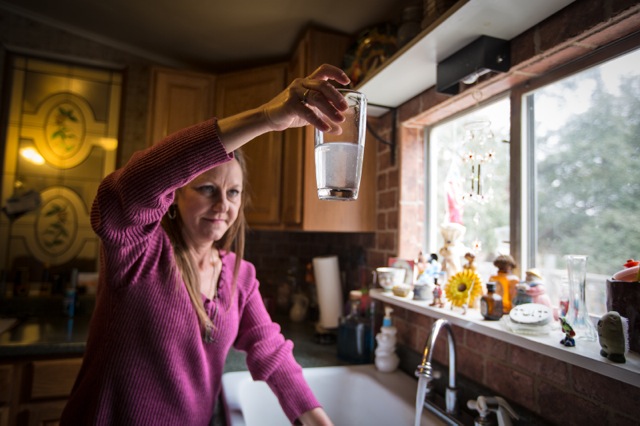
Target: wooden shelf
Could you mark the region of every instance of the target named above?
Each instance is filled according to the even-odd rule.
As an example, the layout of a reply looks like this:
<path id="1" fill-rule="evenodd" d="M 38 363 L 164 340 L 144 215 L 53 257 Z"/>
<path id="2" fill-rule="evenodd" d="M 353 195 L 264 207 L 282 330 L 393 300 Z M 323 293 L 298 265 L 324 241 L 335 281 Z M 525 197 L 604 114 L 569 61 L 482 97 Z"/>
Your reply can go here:
<path id="1" fill-rule="evenodd" d="M 397 52 L 386 62 L 358 85 L 357 90 L 364 92 L 371 104 L 394 108 L 401 105 L 436 84 L 436 64 L 468 44 L 481 35 L 485 35 L 510 40 L 570 4 L 575 0 L 460 0 L 440 18 L 424 30 L 413 40 Z M 369 115 L 376 117 L 388 112 L 388 108 L 377 108 L 371 105 L 368 109 Z"/>

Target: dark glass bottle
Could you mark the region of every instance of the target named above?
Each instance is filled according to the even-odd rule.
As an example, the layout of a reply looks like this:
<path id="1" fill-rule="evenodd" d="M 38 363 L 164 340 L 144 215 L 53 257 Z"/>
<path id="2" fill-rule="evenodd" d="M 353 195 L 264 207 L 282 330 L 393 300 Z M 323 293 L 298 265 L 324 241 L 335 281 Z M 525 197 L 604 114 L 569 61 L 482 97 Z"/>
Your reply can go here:
<path id="1" fill-rule="evenodd" d="M 344 361 L 355 364 L 363 364 L 372 362 L 373 348 L 373 338 L 370 320 L 361 314 L 360 306 L 361 302 L 361 296 L 356 294 L 357 292 L 350 293 L 350 312 L 346 316 L 341 318 L 338 329 L 337 346 L 337 357 Z"/>
<path id="2" fill-rule="evenodd" d="M 483 317 L 487 320 L 500 320 L 503 315 L 503 306 L 502 297 L 495 292 L 496 286 L 496 282 L 489 282 L 486 284 L 487 290 L 487 294 L 483 295 L 480 301 L 480 310 Z"/>

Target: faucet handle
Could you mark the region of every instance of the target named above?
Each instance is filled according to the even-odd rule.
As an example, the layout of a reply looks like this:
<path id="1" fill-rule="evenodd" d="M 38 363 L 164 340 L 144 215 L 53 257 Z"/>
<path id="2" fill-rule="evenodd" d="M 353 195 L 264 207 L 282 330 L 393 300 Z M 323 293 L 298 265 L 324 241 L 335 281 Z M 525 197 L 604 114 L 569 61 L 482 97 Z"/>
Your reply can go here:
<path id="1" fill-rule="evenodd" d="M 491 412 L 495 412 L 497 416 L 498 426 L 512 426 L 511 418 L 519 419 L 518 415 L 504 398 L 496 396 L 492 397 L 479 396 L 476 400 L 470 400 L 466 403 L 468 408 L 478 411 L 480 418 L 476 422 L 477 425 L 488 424 L 487 415 Z"/>

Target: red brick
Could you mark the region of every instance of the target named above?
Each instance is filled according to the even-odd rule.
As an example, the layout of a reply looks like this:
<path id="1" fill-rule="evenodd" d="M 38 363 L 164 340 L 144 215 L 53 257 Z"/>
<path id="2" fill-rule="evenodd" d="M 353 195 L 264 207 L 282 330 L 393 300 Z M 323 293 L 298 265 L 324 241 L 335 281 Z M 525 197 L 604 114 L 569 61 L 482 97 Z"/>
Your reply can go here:
<path id="1" fill-rule="evenodd" d="M 400 183 L 399 175 L 399 171 L 397 169 L 389 171 L 388 176 L 388 187 L 391 189 L 395 189 L 399 188 L 399 181 Z"/>
<path id="2" fill-rule="evenodd" d="M 392 230 L 397 230 L 399 225 L 398 222 L 398 212 L 396 211 L 389 211 L 387 215 L 387 221 L 386 223 L 387 229 Z"/>
<path id="3" fill-rule="evenodd" d="M 485 368 L 485 385 L 489 387 L 505 397 L 509 400 L 527 407 L 532 406 L 534 400 L 534 380 L 532 376 L 517 371 L 510 368 L 505 364 L 488 359 Z"/>
<path id="4" fill-rule="evenodd" d="M 377 249 L 384 250 L 390 252 L 395 252 L 396 246 L 396 232 L 379 232 L 376 234 L 377 244 Z"/>
<path id="5" fill-rule="evenodd" d="M 608 420 L 609 415 L 607 410 L 580 396 L 566 390 L 566 388 L 560 388 L 546 382 L 541 382 L 538 388 L 538 414 L 553 423 L 570 426 L 599 425 L 606 425 L 611 423 Z M 528 408 L 528 405 L 522 404 Z"/>
<path id="6" fill-rule="evenodd" d="M 377 190 L 379 191 L 383 191 L 387 189 L 387 185 L 388 179 L 387 180 L 388 174 L 386 173 L 379 173 L 377 177 Z"/>
<path id="7" fill-rule="evenodd" d="M 465 343 L 468 348 L 475 353 L 494 358 L 501 361 L 507 361 L 508 355 L 508 349 L 509 345 L 505 342 L 491 338 L 475 332 L 467 331 L 466 336 Z"/>
<path id="8" fill-rule="evenodd" d="M 380 192 L 378 194 L 378 209 L 386 209 L 397 208 L 397 189 L 391 189 L 386 191 Z"/>
<path id="9" fill-rule="evenodd" d="M 378 231 L 382 231 L 387 229 L 387 217 L 386 213 L 378 213 L 377 216 L 377 229 Z"/>
<path id="10" fill-rule="evenodd" d="M 485 358 L 476 352 L 470 350 L 464 346 L 457 346 L 457 371 L 462 375 L 477 383 L 485 383 L 485 371 L 484 367 L 485 363 Z"/>
<path id="11" fill-rule="evenodd" d="M 569 386 L 569 375 L 568 364 L 559 360 L 516 346 L 511 346 L 509 362 L 516 368 L 524 369 L 533 375 L 553 382 L 558 385 L 565 386 Z"/>
<path id="12" fill-rule="evenodd" d="M 574 390 L 597 403 L 640 420 L 640 388 L 609 378 L 588 370 L 573 365 L 572 372 Z"/>

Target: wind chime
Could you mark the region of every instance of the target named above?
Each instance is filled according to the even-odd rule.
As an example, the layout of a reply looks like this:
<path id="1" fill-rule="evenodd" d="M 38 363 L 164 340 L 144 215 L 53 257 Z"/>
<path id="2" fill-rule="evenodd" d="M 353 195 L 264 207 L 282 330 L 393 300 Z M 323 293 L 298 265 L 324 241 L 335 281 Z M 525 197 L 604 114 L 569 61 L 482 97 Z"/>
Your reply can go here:
<path id="1" fill-rule="evenodd" d="M 491 197 L 491 191 L 484 192 L 486 187 L 485 182 L 490 176 L 486 169 L 488 164 L 493 162 L 495 158 L 495 151 L 491 149 L 494 140 L 494 136 L 491 130 L 491 122 L 487 120 L 467 122 L 464 126 L 465 136 L 465 144 L 467 151 L 463 158 L 463 162 L 470 165 L 470 172 L 468 176 L 468 183 L 469 191 L 466 191 L 462 196 L 463 201 L 474 201 L 482 203 L 486 203 Z M 484 167 L 484 176 L 483 173 L 483 165 Z"/>

